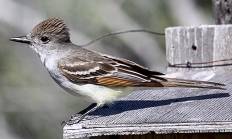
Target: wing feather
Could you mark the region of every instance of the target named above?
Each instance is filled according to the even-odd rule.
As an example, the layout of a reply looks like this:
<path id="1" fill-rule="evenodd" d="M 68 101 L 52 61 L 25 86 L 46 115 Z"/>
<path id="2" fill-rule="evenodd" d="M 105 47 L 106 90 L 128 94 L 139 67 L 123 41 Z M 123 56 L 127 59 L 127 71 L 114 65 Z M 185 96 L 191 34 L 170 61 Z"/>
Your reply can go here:
<path id="1" fill-rule="evenodd" d="M 162 73 L 150 71 L 148 69 L 128 60 L 123 59 L 110 56 L 106 55 L 102 55 L 99 53 L 94 53 L 96 52 L 90 53 L 89 50 L 86 54 L 84 58 L 74 54 L 64 58 L 60 59 L 58 63 L 58 66 L 62 74 L 72 81 L 74 82 L 81 83 L 89 83 L 102 85 L 113 86 L 154 86 L 154 81 L 150 79 L 154 75 L 162 75 Z M 162 86 L 159 82 L 155 82 L 156 86 Z M 93 57 L 95 56 L 96 58 Z"/>
<path id="2" fill-rule="evenodd" d="M 137 83 L 136 82 L 121 78 L 111 77 L 103 77 L 101 78 L 97 78 L 98 82 L 97 84 L 103 85 L 114 86 L 135 86 L 139 84 Z"/>

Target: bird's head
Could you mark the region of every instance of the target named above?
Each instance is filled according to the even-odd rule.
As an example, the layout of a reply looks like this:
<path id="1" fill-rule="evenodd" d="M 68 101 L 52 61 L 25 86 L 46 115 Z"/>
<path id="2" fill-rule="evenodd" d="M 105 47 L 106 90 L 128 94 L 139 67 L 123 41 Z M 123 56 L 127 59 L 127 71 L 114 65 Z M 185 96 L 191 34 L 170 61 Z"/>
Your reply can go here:
<path id="1" fill-rule="evenodd" d="M 60 19 L 56 18 L 50 18 L 44 21 L 43 21 L 37 25 L 32 29 L 30 33 L 25 36 L 18 37 L 14 37 L 9 40 L 13 41 L 28 44 L 30 45 L 32 49 L 36 51 L 37 53 L 42 54 L 40 53 L 45 53 L 50 50 L 58 50 L 60 46 L 66 43 L 70 43 L 70 37 L 69 30 L 64 21 Z"/>

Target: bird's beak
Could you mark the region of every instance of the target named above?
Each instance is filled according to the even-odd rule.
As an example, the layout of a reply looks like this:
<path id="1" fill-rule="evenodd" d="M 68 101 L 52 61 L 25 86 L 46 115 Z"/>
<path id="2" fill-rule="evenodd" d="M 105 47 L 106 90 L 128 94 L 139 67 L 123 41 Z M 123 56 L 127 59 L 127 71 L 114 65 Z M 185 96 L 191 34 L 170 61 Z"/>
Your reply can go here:
<path id="1" fill-rule="evenodd" d="M 11 41 L 22 43 L 31 44 L 31 41 L 26 37 L 28 36 L 23 36 L 19 37 L 16 37 L 10 38 L 10 42 Z"/>

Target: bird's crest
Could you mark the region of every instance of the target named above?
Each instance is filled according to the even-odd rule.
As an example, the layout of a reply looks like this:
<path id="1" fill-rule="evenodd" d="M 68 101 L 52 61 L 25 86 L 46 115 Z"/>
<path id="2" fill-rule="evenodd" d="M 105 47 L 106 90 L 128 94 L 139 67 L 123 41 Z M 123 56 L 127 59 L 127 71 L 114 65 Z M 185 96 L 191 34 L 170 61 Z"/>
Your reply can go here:
<path id="1" fill-rule="evenodd" d="M 70 37 L 69 30 L 64 21 L 58 18 L 50 18 L 48 19 L 44 21 L 43 21 L 37 25 L 33 28 L 30 34 L 32 38 L 33 37 L 39 35 L 45 34 L 53 36 L 57 38 L 58 40 L 63 41 L 65 42 L 70 41 Z"/>

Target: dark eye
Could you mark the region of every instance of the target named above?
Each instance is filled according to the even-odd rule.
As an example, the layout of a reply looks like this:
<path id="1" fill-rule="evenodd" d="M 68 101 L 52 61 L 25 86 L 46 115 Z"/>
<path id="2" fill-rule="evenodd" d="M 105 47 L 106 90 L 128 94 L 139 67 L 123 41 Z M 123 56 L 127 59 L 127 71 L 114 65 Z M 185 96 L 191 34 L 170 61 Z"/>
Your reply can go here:
<path id="1" fill-rule="evenodd" d="M 46 36 L 42 36 L 40 40 L 44 43 L 48 43 L 50 41 L 48 37 Z"/>

